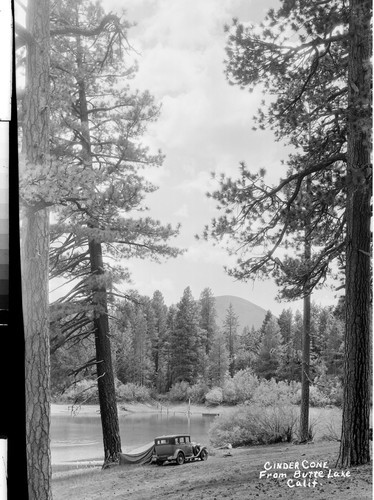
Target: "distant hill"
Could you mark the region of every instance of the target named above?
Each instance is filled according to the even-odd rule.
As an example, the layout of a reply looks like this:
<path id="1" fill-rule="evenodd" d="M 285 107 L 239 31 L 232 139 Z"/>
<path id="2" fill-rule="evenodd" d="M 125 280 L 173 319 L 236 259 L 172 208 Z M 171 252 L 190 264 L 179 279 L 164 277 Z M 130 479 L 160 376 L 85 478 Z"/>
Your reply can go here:
<path id="1" fill-rule="evenodd" d="M 230 304 L 231 303 L 239 320 L 239 325 L 238 334 L 242 335 L 242 331 L 245 326 L 257 328 L 261 327 L 267 311 L 247 300 L 236 296 L 225 295 L 215 297 L 215 306 L 217 314 L 217 325 L 221 327 L 226 316 L 226 312 Z"/>

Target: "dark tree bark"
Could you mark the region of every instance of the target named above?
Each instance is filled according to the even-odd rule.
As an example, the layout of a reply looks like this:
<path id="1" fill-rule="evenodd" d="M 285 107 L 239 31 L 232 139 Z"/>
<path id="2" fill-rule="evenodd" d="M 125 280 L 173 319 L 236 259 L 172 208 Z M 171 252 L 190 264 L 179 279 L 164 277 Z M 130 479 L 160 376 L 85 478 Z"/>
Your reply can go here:
<path id="1" fill-rule="evenodd" d="M 21 234 L 21 255 L 23 308 L 25 339 L 25 382 L 26 404 L 26 429 L 29 500 L 52 499 L 50 484 L 51 476 L 50 443 L 50 368 L 48 283 L 49 263 L 49 213 L 47 209 L 34 206 L 23 207 Z M 27 29 L 37 43 L 28 44 L 26 66 L 26 92 L 24 100 L 23 149 L 27 162 L 43 166 L 48 161 L 49 151 L 49 66 L 50 54 L 49 13 L 49 0 L 29 0 L 27 11 Z"/>
<path id="2" fill-rule="evenodd" d="M 235 370 L 236 341 L 238 324 L 238 318 L 235 313 L 231 302 L 226 312 L 226 315 L 224 323 L 224 333 L 226 338 L 227 346 L 229 357 L 229 372 L 231 377 L 233 377 Z"/>
<path id="3" fill-rule="evenodd" d="M 121 450 L 121 442 L 120 437 L 118 415 L 115 392 L 115 388 L 111 352 L 111 346 L 109 332 L 109 325 L 107 311 L 107 293 L 104 285 L 94 290 L 94 304 L 96 310 L 94 320 L 94 327 L 96 354 L 99 400 L 103 435 L 104 453 L 104 465 L 109 463 L 118 461 Z M 104 274 L 101 243 L 90 241 L 89 246 L 90 253 L 91 271 L 94 276 Z"/>
<path id="4" fill-rule="evenodd" d="M 301 388 L 301 400 L 300 423 L 300 442 L 305 443 L 310 440 L 309 429 L 309 411 L 310 403 L 309 399 L 310 391 L 310 342 L 311 320 L 311 295 L 306 293 L 310 283 L 308 277 L 305 286 L 305 294 L 303 301 L 303 327 L 302 350 L 302 365 Z M 307 266 L 310 262 L 312 252 L 310 231 L 311 229 L 311 215 L 307 214 L 305 219 L 304 240 L 304 258 Z M 307 210 L 309 210 L 309 204 L 311 188 L 311 178 L 308 176 L 306 187 L 305 199 Z"/>
<path id="5" fill-rule="evenodd" d="M 309 434 L 309 402 L 310 370 L 310 329 L 311 307 L 311 297 L 309 295 L 304 298 L 303 311 L 303 328 L 302 351 L 302 366 L 301 389 L 301 399 L 300 422 L 300 442 L 304 443 L 308 441 L 310 437 Z"/>
<path id="6" fill-rule="evenodd" d="M 370 65 L 371 49 L 371 2 L 367 0 L 351 0 L 349 71 L 348 77 L 349 93 L 348 120 L 348 159 L 346 219 L 347 223 L 346 258 L 346 320 L 345 343 L 345 371 L 342 436 L 338 463 L 343 467 L 349 467 L 370 462 L 369 437 L 370 395 L 370 240 L 370 228 L 371 168 L 370 161 L 371 139 L 371 69 Z"/>

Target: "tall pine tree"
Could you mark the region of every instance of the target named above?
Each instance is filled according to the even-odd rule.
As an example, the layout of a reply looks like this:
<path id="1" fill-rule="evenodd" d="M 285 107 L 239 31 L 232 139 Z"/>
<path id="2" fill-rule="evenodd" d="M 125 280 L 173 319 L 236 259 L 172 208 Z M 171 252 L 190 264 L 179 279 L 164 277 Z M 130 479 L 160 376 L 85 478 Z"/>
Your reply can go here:
<path id="1" fill-rule="evenodd" d="M 287 140 L 298 149 L 288 160 L 289 172 L 276 186 L 267 186 L 263 172 L 253 173 L 242 163 L 240 178 L 235 181 L 222 177 L 220 190 L 212 194 L 226 212 L 205 233 L 219 239 L 226 234 L 242 249 L 242 254 L 231 274 L 241 280 L 273 274 L 289 297 L 305 296 L 322 284 L 331 268 L 331 263 L 346 253 L 346 373 L 341 454 L 341 464 L 347 466 L 369 461 L 369 326 L 370 205 L 371 187 L 370 148 L 371 114 L 371 74 L 369 61 L 371 52 L 371 3 L 367 0 L 333 0 L 326 2 L 284 1 L 278 10 L 270 10 L 263 24 L 259 27 L 244 25 L 235 20 L 229 35 L 227 73 L 231 82 L 250 89 L 261 84 L 266 92 L 276 97 L 259 110 L 257 121 L 259 128 L 271 127 L 278 138 Z M 321 239 L 318 251 L 303 261 L 278 252 L 281 247 L 298 245 L 293 233 L 299 229 L 298 222 L 302 200 L 301 195 L 311 179 L 312 185 L 305 210 L 309 218 L 310 235 Z M 264 250 L 255 256 L 252 250 L 260 247 Z"/>
<path id="2" fill-rule="evenodd" d="M 212 344 L 215 332 L 217 327 L 216 322 L 216 318 L 215 299 L 212 290 L 209 288 L 205 288 L 202 292 L 200 296 L 200 327 L 206 332 L 204 341 L 205 345 L 206 354 L 209 354 Z"/>
<path id="3" fill-rule="evenodd" d="M 236 314 L 232 304 L 230 303 L 226 311 L 226 315 L 224 319 L 222 330 L 224 335 L 226 339 L 226 344 L 229 357 L 229 371 L 231 376 L 233 376 L 235 372 L 236 364 L 235 366 L 238 341 L 238 334 L 239 320 L 237 314 Z"/>
<path id="4" fill-rule="evenodd" d="M 141 142 L 147 124 L 157 117 L 157 110 L 149 93 L 131 92 L 127 81 L 135 71 L 121 57 L 128 53 L 127 24 L 115 16 L 105 14 L 99 4 L 86 1 L 78 3 L 67 0 L 55 5 L 53 13 L 55 41 L 52 59 L 54 94 L 51 107 L 53 120 L 52 139 L 53 163 L 46 180 L 54 186 L 53 196 L 59 205 L 54 211 L 55 221 L 52 234 L 51 275 L 77 281 L 65 301 L 59 300 L 55 318 L 69 316 L 69 305 L 74 316 L 79 304 L 86 313 L 87 321 L 92 323 L 96 349 L 96 366 L 103 431 L 105 462 L 117 461 L 121 447 L 116 403 L 109 330 L 109 306 L 116 294 L 114 284 L 128 277 L 128 273 L 113 263 L 120 258 L 174 256 L 179 253 L 165 242 L 178 232 L 148 217 L 135 218 L 135 211 L 144 210 L 143 201 L 145 194 L 155 189 L 139 173 L 146 166 L 159 166 L 163 160 L 161 154 L 151 155 Z M 138 380 L 145 383 L 146 355 L 136 350 L 140 344 L 135 349 L 142 361 Z M 141 318 L 135 328 L 140 328 Z"/>
<path id="5" fill-rule="evenodd" d="M 190 287 L 187 287 L 184 291 L 181 299 L 177 306 L 177 310 L 175 318 L 175 324 L 171 339 L 171 349 L 172 355 L 171 364 L 172 378 L 173 382 L 185 381 L 192 384 L 197 381 L 197 377 L 201 366 L 201 358 L 203 342 L 202 341 L 202 332 L 199 326 L 199 310 L 197 302 L 193 298 Z"/>

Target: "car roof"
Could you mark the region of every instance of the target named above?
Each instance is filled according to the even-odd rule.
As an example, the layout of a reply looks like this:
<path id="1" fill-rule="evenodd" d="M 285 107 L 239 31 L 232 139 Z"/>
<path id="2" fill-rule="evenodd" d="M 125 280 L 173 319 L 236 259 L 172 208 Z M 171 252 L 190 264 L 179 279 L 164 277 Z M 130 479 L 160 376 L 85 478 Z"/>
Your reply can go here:
<path id="1" fill-rule="evenodd" d="M 168 435 L 164 435 L 155 437 L 155 439 L 156 439 L 175 438 L 176 437 L 190 437 L 190 434 L 184 433 L 180 433 L 178 434 Z"/>

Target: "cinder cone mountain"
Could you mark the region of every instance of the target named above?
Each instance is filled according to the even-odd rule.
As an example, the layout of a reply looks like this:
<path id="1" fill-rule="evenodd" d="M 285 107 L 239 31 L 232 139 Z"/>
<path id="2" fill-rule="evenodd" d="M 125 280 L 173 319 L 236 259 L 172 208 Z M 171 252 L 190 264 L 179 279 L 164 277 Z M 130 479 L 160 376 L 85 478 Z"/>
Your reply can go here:
<path id="1" fill-rule="evenodd" d="M 253 325 L 256 330 L 261 327 L 267 311 L 259 306 L 258 306 L 247 300 L 236 296 L 226 295 L 215 297 L 215 306 L 217 314 L 217 325 L 222 327 L 230 302 L 232 305 L 235 313 L 238 317 L 239 323 L 238 334 L 242 335 L 243 328 L 247 326 L 251 329 Z"/>

